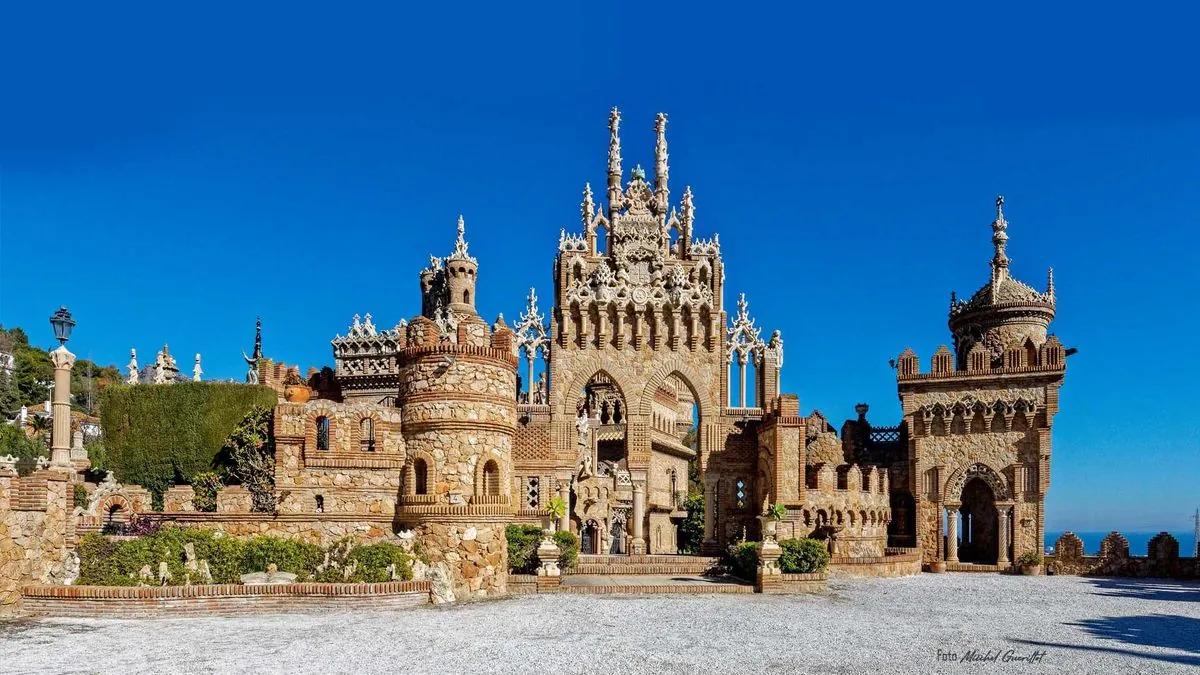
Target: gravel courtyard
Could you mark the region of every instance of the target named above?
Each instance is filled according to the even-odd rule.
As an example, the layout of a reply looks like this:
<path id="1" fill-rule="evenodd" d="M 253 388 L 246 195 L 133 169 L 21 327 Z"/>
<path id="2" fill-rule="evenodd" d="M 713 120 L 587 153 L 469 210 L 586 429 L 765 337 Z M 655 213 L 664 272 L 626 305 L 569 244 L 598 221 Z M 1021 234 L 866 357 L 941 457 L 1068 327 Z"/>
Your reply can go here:
<path id="1" fill-rule="evenodd" d="M 459 606 L 380 613 L 277 615 L 230 619 L 24 621 L 0 624 L 0 672 L 291 672 L 496 673 L 943 672 L 1195 672 L 1200 663 L 1200 583 L 1063 577 L 1032 578 L 983 574 L 926 574 L 907 579 L 835 581 L 826 595 L 798 597 L 741 595 L 631 597 L 599 596 L 532 596 Z M 1017 657 L 1041 655 L 1035 662 L 1003 660 L 1006 652 Z M 976 658 L 998 655 L 998 660 L 962 662 L 973 649 Z"/>

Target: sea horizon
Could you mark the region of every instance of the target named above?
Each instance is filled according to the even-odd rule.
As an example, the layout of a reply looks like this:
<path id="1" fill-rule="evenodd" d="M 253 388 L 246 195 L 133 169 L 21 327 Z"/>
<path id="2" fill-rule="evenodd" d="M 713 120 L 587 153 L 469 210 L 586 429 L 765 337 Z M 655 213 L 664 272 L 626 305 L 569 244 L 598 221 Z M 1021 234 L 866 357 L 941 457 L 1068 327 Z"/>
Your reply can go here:
<path id="1" fill-rule="evenodd" d="M 1099 553 L 1100 543 L 1112 531 L 1070 530 L 1057 530 L 1045 532 L 1044 548 L 1048 551 L 1055 546 L 1056 541 L 1063 533 L 1068 531 L 1072 532 L 1082 540 L 1085 554 L 1093 555 Z M 1143 556 L 1147 555 L 1149 541 L 1161 531 L 1118 531 L 1129 543 L 1129 551 L 1132 556 Z M 1167 531 L 1179 542 L 1180 557 L 1190 557 L 1196 555 L 1196 539 L 1193 531 Z"/>

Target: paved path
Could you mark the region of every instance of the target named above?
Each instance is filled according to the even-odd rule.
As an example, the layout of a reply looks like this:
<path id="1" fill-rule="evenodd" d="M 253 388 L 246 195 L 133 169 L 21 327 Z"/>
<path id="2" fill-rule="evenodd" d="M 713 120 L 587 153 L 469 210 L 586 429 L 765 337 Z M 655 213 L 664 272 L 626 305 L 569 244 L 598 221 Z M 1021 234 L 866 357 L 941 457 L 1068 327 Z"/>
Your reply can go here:
<path id="1" fill-rule="evenodd" d="M 792 597 L 752 595 L 606 596 L 571 595 L 529 596 L 443 608 L 422 608 L 390 612 L 269 615 L 230 619 L 28 621 L 0 626 L 0 673 L 150 672 L 391 673 L 805 673 L 1046 673 L 1195 672 L 1200 668 L 1200 583 L 972 574 L 927 574 L 909 578 L 834 581 L 828 594 Z M 1006 655 L 1038 661 L 1001 661 Z M 996 661 L 962 662 L 972 656 Z"/>

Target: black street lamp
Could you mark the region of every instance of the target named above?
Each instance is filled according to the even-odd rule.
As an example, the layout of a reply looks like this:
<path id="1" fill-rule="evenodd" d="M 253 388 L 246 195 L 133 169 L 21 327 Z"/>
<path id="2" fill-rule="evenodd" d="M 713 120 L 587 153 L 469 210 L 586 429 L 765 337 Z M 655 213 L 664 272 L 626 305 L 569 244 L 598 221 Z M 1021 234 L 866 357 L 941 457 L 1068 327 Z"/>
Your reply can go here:
<path id="1" fill-rule="evenodd" d="M 57 340 L 63 345 L 68 341 L 73 328 L 77 324 L 65 306 L 61 306 L 50 319 Z"/>

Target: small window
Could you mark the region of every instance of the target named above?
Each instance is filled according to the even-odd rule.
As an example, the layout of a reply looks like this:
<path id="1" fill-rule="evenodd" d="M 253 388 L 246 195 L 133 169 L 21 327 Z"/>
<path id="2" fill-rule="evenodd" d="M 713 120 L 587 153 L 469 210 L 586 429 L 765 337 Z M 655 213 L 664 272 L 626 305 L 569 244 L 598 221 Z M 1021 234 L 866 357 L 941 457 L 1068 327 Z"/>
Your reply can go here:
<path id="1" fill-rule="evenodd" d="M 493 460 L 489 460 L 485 465 L 483 471 L 483 480 L 482 489 L 484 495 L 499 495 L 499 472 L 497 463 Z"/>
<path id="2" fill-rule="evenodd" d="M 415 494 L 420 495 L 424 495 L 428 494 L 428 470 L 426 460 L 419 458 L 414 461 L 414 480 Z"/>
<path id="3" fill-rule="evenodd" d="M 529 508 L 534 509 L 538 509 L 540 502 L 540 485 L 539 478 L 535 477 L 531 477 L 527 479 L 527 503 Z"/>
<path id="4" fill-rule="evenodd" d="M 316 419 L 316 440 L 317 450 L 322 451 L 329 451 L 330 421 L 328 417 L 322 416 Z"/>
<path id="5" fill-rule="evenodd" d="M 318 495 L 315 498 L 315 509 L 316 513 L 323 513 L 325 508 L 324 496 Z"/>
<path id="6" fill-rule="evenodd" d="M 677 507 L 679 504 L 679 495 L 677 491 L 677 472 L 673 469 L 669 471 L 670 494 L 670 500 L 672 507 Z"/>
<path id="7" fill-rule="evenodd" d="M 463 303 L 466 304 L 470 304 L 470 291 L 468 290 L 464 290 L 463 295 Z"/>
<path id="8" fill-rule="evenodd" d="M 360 421 L 360 446 L 363 452 L 375 452 L 375 446 L 374 423 L 372 418 L 365 418 Z"/>

